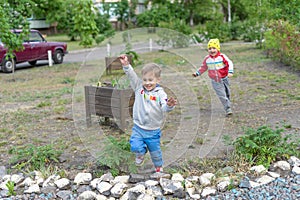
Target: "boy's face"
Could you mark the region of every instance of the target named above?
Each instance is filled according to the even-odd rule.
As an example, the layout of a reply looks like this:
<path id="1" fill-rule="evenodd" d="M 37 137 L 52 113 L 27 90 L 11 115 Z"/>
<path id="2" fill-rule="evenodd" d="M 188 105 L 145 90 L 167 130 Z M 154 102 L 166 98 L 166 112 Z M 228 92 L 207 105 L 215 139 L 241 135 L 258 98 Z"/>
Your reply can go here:
<path id="1" fill-rule="evenodd" d="M 160 80 L 160 78 L 157 78 L 154 73 L 155 72 L 148 72 L 142 75 L 142 77 L 143 85 L 146 90 L 149 91 L 153 90 L 159 82 Z"/>
<path id="2" fill-rule="evenodd" d="M 208 51 L 209 55 L 213 56 L 213 57 L 217 55 L 218 51 L 216 48 L 212 47 L 208 48 Z"/>

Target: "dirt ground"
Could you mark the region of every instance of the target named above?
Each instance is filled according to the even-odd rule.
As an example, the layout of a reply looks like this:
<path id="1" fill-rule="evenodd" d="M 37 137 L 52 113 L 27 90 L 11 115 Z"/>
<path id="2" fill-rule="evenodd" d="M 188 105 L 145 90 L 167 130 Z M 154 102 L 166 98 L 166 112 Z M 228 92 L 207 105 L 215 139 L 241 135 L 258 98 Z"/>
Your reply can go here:
<path id="1" fill-rule="evenodd" d="M 299 135 L 300 127 L 300 75 L 290 67 L 270 60 L 258 49 L 252 44 L 232 44 L 223 46 L 222 50 L 232 59 L 235 65 L 235 75 L 230 79 L 231 85 L 233 112 L 232 116 L 226 117 L 221 105 L 213 90 L 206 74 L 195 79 L 190 75 L 197 69 L 191 65 L 199 66 L 206 52 L 193 49 L 186 50 L 182 49 L 141 57 L 145 62 L 150 61 L 157 62 L 163 66 L 163 78 L 162 82 L 169 94 L 176 97 L 179 103 L 175 110 L 168 115 L 164 124 L 162 141 L 163 155 L 167 166 L 195 158 L 206 158 L 221 157 L 227 154 L 233 147 L 225 146 L 224 137 L 236 138 L 244 133 L 244 127 L 258 128 L 263 125 L 269 125 L 274 128 L 280 127 L 284 124 L 291 126 L 285 133 Z M 77 170 L 87 170 L 94 165 L 96 151 L 101 151 L 102 145 L 101 141 L 102 135 L 119 134 L 115 126 L 99 125 L 95 116 L 93 126 L 89 128 L 84 127 L 84 98 L 81 93 L 76 95 L 76 89 L 81 87 L 80 80 L 80 74 L 94 64 L 88 62 L 84 64 L 78 63 L 66 64 L 63 69 L 59 66 L 42 66 L 17 70 L 14 75 L 1 73 L 0 78 L 1 83 L 0 92 L 1 111 L 0 138 L 0 164 L 9 167 L 9 159 L 13 156 L 7 153 L 9 149 L 27 144 L 39 145 L 52 143 L 64 150 L 58 165 L 68 171 Z M 145 171 L 152 167 L 148 164 L 145 168 Z M 172 61 L 176 61 L 175 64 L 168 64 Z M 126 132 L 130 134 L 130 127 Z M 173 57 L 167 60 L 167 56 Z M 90 81 L 96 82 L 96 78 Z"/>

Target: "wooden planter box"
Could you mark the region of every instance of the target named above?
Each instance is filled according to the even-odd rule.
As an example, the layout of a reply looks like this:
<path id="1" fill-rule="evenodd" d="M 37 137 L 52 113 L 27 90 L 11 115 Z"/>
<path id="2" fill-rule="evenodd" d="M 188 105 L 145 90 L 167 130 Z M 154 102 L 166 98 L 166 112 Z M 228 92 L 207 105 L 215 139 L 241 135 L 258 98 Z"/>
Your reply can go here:
<path id="1" fill-rule="evenodd" d="M 120 129 L 123 130 L 127 128 L 126 119 L 132 119 L 132 110 L 134 102 L 134 93 L 132 89 L 118 89 L 111 87 L 85 86 L 85 99 L 86 113 L 86 117 L 87 127 L 91 126 L 91 116 L 94 115 L 106 117 L 113 118 L 115 119 Z"/>
<path id="2" fill-rule="evenodd" d="M 107 75 L 112 73 L 112 70 L 119 70 L 123 69 L 122 65 L 118 57 L 105 57 L 106 69 L 106 73 Z M 128 55 L 128 60 L 131 65 L 132 63 L 132 56 L 130 55 Z"/>

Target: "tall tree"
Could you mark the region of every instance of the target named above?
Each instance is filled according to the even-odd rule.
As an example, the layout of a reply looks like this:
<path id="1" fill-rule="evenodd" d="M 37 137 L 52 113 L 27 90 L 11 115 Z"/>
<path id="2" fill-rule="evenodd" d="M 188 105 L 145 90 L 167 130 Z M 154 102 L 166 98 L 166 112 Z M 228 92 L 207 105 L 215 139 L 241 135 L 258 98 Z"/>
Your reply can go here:
<path id="1" fill-rule="evenodd" d="M 99 12 L 98 11 L 94 6 L 92 0 L 79 0 L 74 2 L 73 6 L 74 12 L 73 11 L 74 16 L 73 17 L 74 23 L 74 27 L 73 31 L 78 33 L 80 37 L 81 41 L 80 44 L 87 47 L 92 45 L 93 41 L 93 37 L 94 39 L 96 37 L 98 33 L 98 29 L 96 23 L 96 12 Z"/>
<path id="2" fill-rule="evenodd" d="M 22 42 L 24 38 L 28 36 L 29 30 L 29 22 L 26 20 L 31 16 L 32 12 L 33 2 L 30 0 L 2 0 L 0 3 L 0 34 L 1 42 L 5 44 L 6 48 L 8 48 L 9 55 L 12 55 L 13 50 L 18 50 L 22 49 Z M 17 29 L 15 28 L 19 28 L 23 29 L 23 32 L 19 35 L 13 34 L 10 29 Z"/>

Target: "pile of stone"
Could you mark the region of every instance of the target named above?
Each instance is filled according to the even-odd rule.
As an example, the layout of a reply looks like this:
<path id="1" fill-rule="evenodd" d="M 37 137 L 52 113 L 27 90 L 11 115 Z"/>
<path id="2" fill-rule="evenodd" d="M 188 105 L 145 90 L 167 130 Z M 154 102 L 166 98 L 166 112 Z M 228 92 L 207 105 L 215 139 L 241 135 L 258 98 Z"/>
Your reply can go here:
<path id="1" fill-rule="evenodd" d="M 250 174 L 255 174 L 259 176 L 249 178 L 246 174 L 233 177 L 233 168 L 228 167 L 223 170 L 223 175 L 218 177 L 212 173 L 205 173 L 199 176 L 184 177 L 178 173 L 171 174 L 165 173 L 155 173 L 148 175 L 134 174 L 114 177 L 109 173 L 105 174 L 100 177 L 92 177 L 92 173 L 78 173 L 73 180 L 54 175 L 44 179 L 41 173 L 37 171 L 32 172 L 29 177 L 21 173 L 19 174 L 7 175 L 5 166 L 0 166 L 0 199 L 6 200 L 21 199 L 61 199 L 65 200 L 70 199 L 94 200 L 92 199 L 103 200 L 111 200 L 115 199 L 128 200 L 138 199 L 142 200 L 167 199 L 214 199 L 222 194 L 230 192 L 235 195 L 236 190 L 247 190 L 269 184 L 280 178 L 289 177 L 294 177 L 299 178 L 299 180 L 292 182 L 295 189 L 294 193 L 300 197 L 300 160 L 296 157 L 292 156 L 288 161 L 280 161 L 273 163 L 269 169 L 262 166 L 255 166 L 249 169 Z M 15 184 L 14 189 L 18 195 L 11 196 L 9 191 L 8 184 L 9 180 Z"/>

